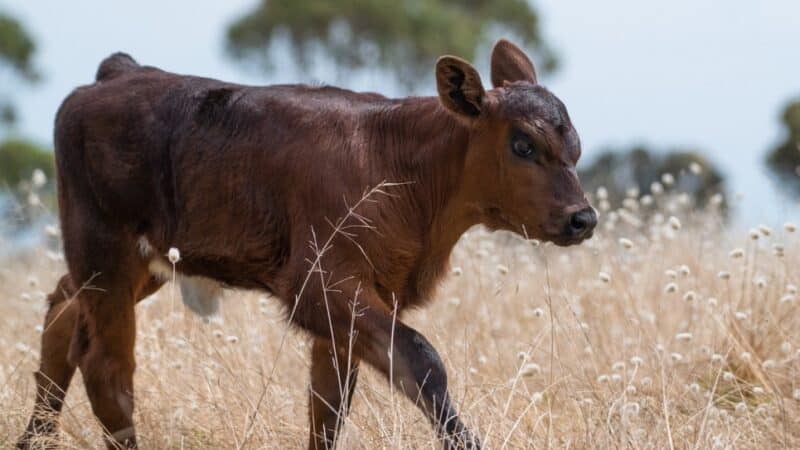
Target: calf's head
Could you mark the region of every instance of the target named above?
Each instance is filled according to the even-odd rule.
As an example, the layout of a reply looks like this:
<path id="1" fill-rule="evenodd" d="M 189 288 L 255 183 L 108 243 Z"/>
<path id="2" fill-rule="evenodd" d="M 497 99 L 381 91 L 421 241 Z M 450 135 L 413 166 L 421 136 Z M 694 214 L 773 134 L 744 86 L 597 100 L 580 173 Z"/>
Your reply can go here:
<path id="1" fill-rule="evenodd" d="M 493 89 L 485 91 L 475 67 L 455 56 L 443 56 L 436 63 L 437 86 L 441 104 L 469 128 L 469 142 L 464 163 L 463 188 L 469 192 L 470 207 L 480 215 L 482 222 L 491 228 L 511 230 L 529 237 L 565 245 L 576 244 L 591 236 L 597 221 L 596 212 L 589 206 L 578 179 L 575 167 L 581 153 L 580 140 L 561 101 L 538 83 L 533 63 L 519 48 L 502 39 L 494 47 L 491 57 L 491 77 Z"/>

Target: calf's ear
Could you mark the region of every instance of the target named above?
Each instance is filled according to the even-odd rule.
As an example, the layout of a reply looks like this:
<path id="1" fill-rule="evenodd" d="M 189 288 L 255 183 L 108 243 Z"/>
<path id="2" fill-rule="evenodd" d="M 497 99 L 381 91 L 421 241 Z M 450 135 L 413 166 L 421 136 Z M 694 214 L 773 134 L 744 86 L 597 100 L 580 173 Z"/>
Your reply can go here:
<path id="1" fill-rule="evenodd" d="M 502 87 L 506 82 L 527 81 L 536 84 L 537 80 L 534 65 L 525 53 L 518 47 L 505 39 L 501 39 L 495 45 L 492 51 L 491 58 L 491 80 L 494 87 Z"/>
<path id="2" fill-rule="evenodd" d="M 443 56 L 438 59 L 435 69 L 438 93 L 441 103 L 452 112 L 462 116 L 473 118 L 480 115 L 485 92 L 479 74 L 473 66 L 463 59 L 453 56 Z"/>

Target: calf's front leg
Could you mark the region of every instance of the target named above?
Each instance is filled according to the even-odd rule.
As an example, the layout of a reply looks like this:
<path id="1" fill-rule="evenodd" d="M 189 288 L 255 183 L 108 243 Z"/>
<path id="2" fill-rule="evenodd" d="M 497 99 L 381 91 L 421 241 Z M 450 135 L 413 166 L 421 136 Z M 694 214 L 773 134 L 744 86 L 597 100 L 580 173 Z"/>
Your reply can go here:
<path id="1" fill-rule="evenodd" d="M 480 445 L 461 421 L 448 392 L 447 372 L 437 351 L 423 335 L 393 317 L 392 313 L 376 294 L 360 290 L 358 296 L 358 308 L 350 308 L 355 287 L 347 296 L 348 289 L 342 289 L 337 293 L 327 295 L 327 305 L 317 314 L 302 314 L 308 318 L 316 318 L 300 325 L 310 329 L 318 336 L 331 336 L 331 340 L 340 346 L 352 341 L 352 350 L 355 357 L 366 362 L 378 370 L 409 398 L 427 415 L 446 450 L 479 449 Z M 355 318 L 350 314 L 354 309 L 359 311 Z M 333 445 L 332 441 L 326 441 L 326 445 Z M 335 330 L 330 330 L 331 323 Z M 310 448 L 315 448 L 313 441 Z"/>

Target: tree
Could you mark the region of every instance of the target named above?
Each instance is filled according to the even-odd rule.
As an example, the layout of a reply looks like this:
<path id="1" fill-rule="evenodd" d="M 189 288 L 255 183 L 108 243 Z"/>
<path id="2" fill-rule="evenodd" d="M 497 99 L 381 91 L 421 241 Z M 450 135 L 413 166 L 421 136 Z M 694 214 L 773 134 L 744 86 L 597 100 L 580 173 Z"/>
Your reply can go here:
<path id="1" fill-rule="evenodd" d="M 534 52 L 540 68 L 546 72 L 555 69 L 556 60 L 553 53 L 543 40 L 537 13 L 528 0 L 310 0 L 261 0 L 257 7 L 234 22 L 228 29 L 226 42 L 228 51 L 235 59 L 257 63 L 268 70 L 276 66 L 271 52 L 277 39 L 286 38 L 292 49 L 293 63 L 306 70 L 314 65 L 320 50 L 332 58 L 340 70 L 351 71 L 378 66 L 388 68 L 405 87 L 412 87 L 432 71 L 433 63 L 438 56 L 449 53 L 471 60 L 479 47 L 488 43 L 498 31 L 511 36 Z"/>
<path id="2" fill-rule="evenodd" d="M 18 76 L 27 81 L 32 82 L 38 81 L 39 75 L 33 64 L 33 57 L 36 47 L 32 38 L 19 21 L 5 13 L 0 11 L 0 67 L 8 67 Z M 9 99 L 0 98 L 0 122 L 10 126 L 16 119 L 15 109 Z"/>
<path id="3" fill-rule="evenodd" d="M 724 193 L 724 175 L 698 151 L 683 149 L 679 149 L 664 153 L 658 153 L 641 146 L 626 150 L 607 150 L 601 153 L 588 168 L 580 169 L 579 176 L 586 192 L 594 192 L 601 187 L 605 188 L 611 205 L 619 205 L 628 194 L 630 189 L 634 189 L 641 194 L 652 194 L 653 186 L 656 182 L 656 190 L 669 189 L 677 193 L 686 193 L 698 208 L 702 208 L 709 204 L 713 195 Z"/>
<path id="4" fill-rule="evenodd" d="M 795 193 L 800 193 L 800 97 L 787 105 L 784 110 L 782 116 L 782 121 L 786 131 L 786 137 L 784 141 L 770 152 L 767 157 L 767 166 L 785 183 L 780 183 L 782 187 Z"/>
<path id="5" fill-rule="evenodd" d="M 36 169 L 40 169 L 46 175 L 47 179 L 52 179 L 54 172 L 54 165 L 53 154 L 30 142 L 19 139 L 8 139 L 0 143 L 0 183 L 6 184 L 9 187 L 17 187 L 23 180 L 30 180 L 31 176 Z"/>
<path id="6" fill-rule="evenodd" d="M 29 180 L 34 170 L 39 168 L 51 180 L 53 172 L 53 154 L 30 142 L 20 139 L 1 136 L 5 139 L 0 139 L 0 189 L 7 188 L 18 188 L 22 180 Z M 33 59 L 36 49 L 35 43 L 27 31 L 18 20 L 0 10 L 0 68 L 7 68 L 17 77 L 27 82 L 35 82 L 39 80 L 39 74 L 33 63 Z M 16 112 L 10 99 L 4 97 L 5 92 L 0 92 L 0 123 L 11 127 L 16 120 Z"/>

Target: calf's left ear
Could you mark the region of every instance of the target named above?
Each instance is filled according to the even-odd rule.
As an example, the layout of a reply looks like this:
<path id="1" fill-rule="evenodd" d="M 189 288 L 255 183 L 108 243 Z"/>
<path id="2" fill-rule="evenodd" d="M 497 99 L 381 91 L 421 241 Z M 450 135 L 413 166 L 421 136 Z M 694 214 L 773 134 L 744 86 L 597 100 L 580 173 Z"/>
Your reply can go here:
<path id="1" fill-rule="evenodd" d="M 537 84 L 537 79 L 535 69 L 533 63 L 521 49 L 509 41 L 501 38 L 495 45 L 492 51 L 491 58 L 491 80 L 494 87 L 502 87 L 505 83 L 509 83 L 519 81 L 527 81 L 533 84 Z"/>
<path id="2" fill-rule="evenodd" d="M 441 103 L 452 112 L 462 116 L 474 118 L 480 115 L 485 92 L 479 74 L 473 66 L 463 59 L 453 56 L 441 56 L 436 63 L 436 75 L 437 87 Z"/>

